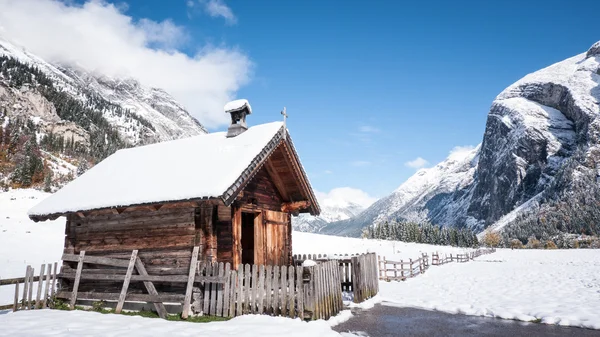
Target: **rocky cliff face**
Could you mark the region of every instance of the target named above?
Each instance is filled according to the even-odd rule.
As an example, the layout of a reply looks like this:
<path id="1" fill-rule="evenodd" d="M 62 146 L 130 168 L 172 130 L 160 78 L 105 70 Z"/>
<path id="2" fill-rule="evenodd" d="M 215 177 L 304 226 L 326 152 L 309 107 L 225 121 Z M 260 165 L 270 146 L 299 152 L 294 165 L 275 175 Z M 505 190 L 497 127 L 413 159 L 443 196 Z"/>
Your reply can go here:
<path id="1" fill-rule="evenodd" d="M 325 227 L 323 231 L 338 234 L 358 234 L 362 227 L 385 220 L 398 218 L 424 220 L 442 225 L 465 226 L 480 230 L 491 226 L 498 230 L 508 225 L 514 232 L 521 222 L 533 223 L 543 218 L 545 222 L 539 225 L 549 230 L 576 232 L 586 226 L 576 224 L 564 229 L 559 223 L 574 220 L 587 223 L 596 216 L 592 208 L 583 207 L 584 194 L 592 198 L 598 194 L 596 181 L 600 151 L 600 88 L 600 42 L 593 45 L 588 51 L 528 75 L 510 86 L 497 96 L 490 109 L 481 147 L 465 157 L 465 162 L 447 170 L 440 170 L 439 165 L 448 167 L 450 158 L 433 168 L 419 171 L 391 195 L 375 203 L 357 217 Z M 592 225 L 587 231 L 598 230 L 597 225 Z M 554 219 L 554 225 L 548 225 L 548 219 Z M 600 205 L 600 200 L 592 200 L 593 204 Z M 565 216 L 557 217 L 558 212 Z"/>
<path id="2" fill-rule="evenodd" d="M 120 148 L 135 146 L 207 133 L 206 129 L 166 92 L 160 89 L 145 87 L 133 79 L 110 78 L 98 73 L 88 72 L 74 65 L 52 64 L 0 38 L 0 186 L 27 187 L 38 184 L 45 179 L 48 185 L 55 181 L 64 182 L 74 177 L 76 168 L 81 162 L 86 161 L 85 167 L 98 161 Z"/>

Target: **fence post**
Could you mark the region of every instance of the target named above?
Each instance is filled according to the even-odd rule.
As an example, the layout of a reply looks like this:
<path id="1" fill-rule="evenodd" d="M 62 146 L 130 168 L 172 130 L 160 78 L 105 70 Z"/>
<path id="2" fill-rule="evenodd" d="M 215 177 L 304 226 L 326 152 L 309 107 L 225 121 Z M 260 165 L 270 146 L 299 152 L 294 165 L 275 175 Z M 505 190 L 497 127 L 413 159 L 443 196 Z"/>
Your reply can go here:
<path id="1" fill-rule="evenodd" d="M 13 308 L 13 312 L 15 312 L 18 310 L 19 294 L 19 283 L 16 283 L 15 286 L 15 292 Z"/>
<path id="2" fill-rule="evenodd" d="M 304 309 L 303 316 L 305 320 L 313 320 L 315 316 L 315 293 L 314 266 L 304 266 L 302 270 L 303 296 Z"/>

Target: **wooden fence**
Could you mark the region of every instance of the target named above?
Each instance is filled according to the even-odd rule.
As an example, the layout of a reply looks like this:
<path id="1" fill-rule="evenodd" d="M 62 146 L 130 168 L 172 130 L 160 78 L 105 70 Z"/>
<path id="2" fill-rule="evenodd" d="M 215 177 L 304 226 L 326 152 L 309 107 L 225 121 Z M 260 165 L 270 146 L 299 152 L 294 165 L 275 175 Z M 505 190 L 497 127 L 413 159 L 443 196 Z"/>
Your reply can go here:
<path id="1" fill-rule="evenodd" d="M 0 284 L 16 284 L 14 310 L 46 307 L 48 299 L 54 297 L 68 300 L 73 309 L 77 300 L 117 302 L 115 312 L 119 313 L 126 302 L 143 302 L 152 303 L 160 317 L 167 318 L 167 313 L 164 303 L 181 304 L 182 317 L 186 318 L 191 314 L 233 317 L 245 314 L 264 314 L 309 320 L 318 319 L 326 319 L 337 314 L 343 307 L 341 269 L 337 261 L 323 261 L 314 266 L 305 267 L 301 266 L 239 265 L 235 271 L 230 264 L 197 262 L 198 248 L 194 247 L 189 273 L 185 275 L 149 275 L 144 265 L 137 255 L 138 251 L 134 250 L 128 260 L 86 255 L 84 250 L 78 255 L 64 254 L 62 258 L 64 262 L 77 262 L 77 270 L 69 269 L 57 275 L 57 263 L 54 264 L 54 274 L 52 282 L 49 264 L 44 296 L 41 298 L 42 283 L 45 275 L 43 269 L 39 277 L 34 277 L 33 268 L 28 267 L 25 278 L 4 280 L 0 280 Z M 120 292 L 79 291 L 81 280 L 97 282 L 122 283 Z M 185 294 L 168 292 L 159 294 L 154 285 L 158 283 L 174 283 L 185 284 Z M 363 267 L 367 262 L 361 256 L 356 264 L 363 268 L 351 274 L 357 279 L 352 281 L 362 289 L 368 267 Z M 68 291 L 56 291 L 56 279 L 72 280 L 72 288 Z M 131 282 L 143 282 L 147 294 L 128 291 Z M 38 295 L 35 302 L 32 301 L 32 284 L 39 280 Z M 19 293 L 19 283 L 25 283 L 22 305 L 18 305 Z M 110 266 L 112 269 L 83 269 L 84 265 Z M 370 290 L 360 290 L 367 296 Z"/>
<path id="2" fill-rule="evenodd" d="M 379 279 L 388 281 L 395 280 L 405 280 L 408 278 L 414 277 L 423 273 L 429 268 L 429 258 L 426 253 L 422 253 L 421 257 L 414 259 L 402 260 L 396 261 L 386 260 L 385 256 L 382 258 L 378 256 Z"/>
<path id="3" fill-rule="evenodd" d="M 478 249 L 474 251 L 466 253 L 453 255 L 454 254 L 446 255 L 441 258 L 438 252 L 432 253 L 432 265 L 442 265 L 451 262 L 458 262 L 462 263 L 470 261 L 479 256 L 487 254 L 493 253 L 497 250 L 494 248 L 486 248 L 484 249 Z"/>
<path id="4" fill-rule="evenodd" d="M 295 254 L 293 258 L 295 265 L 300 265 L 307 260 L 312 260 L 318 263 L 329 262 L 334 262 L 338 264 L 341 291 L 352 292 L 354 302 L 359 303 L 376 295 L 379 290 L 377 276 L 377 258 L 375 253 L 360 254 Z"/>
<path id="5" fill-rule="evenodd" d="M 15 292 L 13 304 L 0 305 L 0 310 L 11 309 L 14 311 L 40 309 L 48 307 L 50 298 L 54 297 L 56 290 L 57 269 L 58 263 L 52 264 L 41 264 L 39 276 L 35 276 L 35 270 L 29 264 L 26 268 L 25 277 L 21 278 L 13 278 L 0 280 L 0 286 L 15 285 Z M 33 289 L 37 285 L 35 300 L 33 297 Z M 23 285 L 21 296 L 21 284 Z"/>

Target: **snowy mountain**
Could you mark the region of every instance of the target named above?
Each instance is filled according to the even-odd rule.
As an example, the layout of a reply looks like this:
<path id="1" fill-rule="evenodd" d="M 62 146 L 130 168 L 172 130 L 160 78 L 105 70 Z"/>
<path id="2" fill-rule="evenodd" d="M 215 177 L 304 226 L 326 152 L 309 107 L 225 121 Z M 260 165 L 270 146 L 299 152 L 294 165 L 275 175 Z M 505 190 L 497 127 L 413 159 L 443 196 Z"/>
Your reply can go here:
<path id="1" fill-rule="evenodd" d="M 321 210 L 321 214 L 318 216 L 314 216 L 304 213 L 292 218 L 292 226 L 294 230 L 302 232 L 308 232 L 315 233 L 320 231 L 326 225 L 333 222 L 345 220 L 355 216 L 365 209 L 363 206 L 350 202 L 346 205 L 328 205 L 320 202 Z"/>
<path id="2" fill-rule="evenodd" d="M 50 63 L 28 52 L 22 48 L 0 38 L 0 123 L 1 127 L 0 151 L 11 148 L 12 152 L 7 154 L 8 165 L 0 165 L 0 181 L 15 183 L 19 186 L 28 187 L 28 181 L 36 175 L 35 169 L 26 169 L 32 172 L 24 183 L 15 178 L 15 171 L 26 166 L 39 166 L 38 178 L 48 174 L 47 170 L 41 171 L 42 164 L 23 163 L 31 160 L 22 158 L 40 156 L 40 162 L 49 162 L 53 172 L 52 181 L 66 174 L 64 169 L 79 163 L 84 159 L 93 164 L 120 148 L 135 146 L 207 133 L 206 129 L 163 89 L 149 88 L 130 78 L 111 78 L 100 73 L 87 71 L 73 64 Z M 61 166 L 64 170 L 57 170 L 52 166 Z M 28 141 L 32 136 L 37 142 Z M 25 155 L 25 147 L 31 152 Z M 72 168 L 67 173 L 75 174 Z M 14 135 L 22 135 L 19 140 Z M 12 134 L 12 140 L 7 137 Z"/>
<path id="3" fill-rule="evenodd" d="M 321 207 L 321 214 L 315 217 L 308 214 L 302 214 L 292 218 L 292 225 L 294 230 L 305 232 L 319 232 L 325 226 L 330 223 L 349 219 L 357 215 L 373 203 L 376 199 L 371 197 L 364 192 L 360 190 L 348 187 L 342 187 L 333 189 L 327 193 L 323 193 L 318 191 L 315 192 Z"/>
<path id="4" fill-rule="evenodd" d="M 475 149 L 451 154 L 445 161 L 432 168 L 419 171 L 392 194 L 378 201 L 356 217 L 327 225 L 321 232 L 345 235 L 359 235 L 363 227 L 386 220 L 399 218 L 421 221 L 425 220 L 442 225 L 467 226 L 480 231 L 491 226 L 496 230 L 502 229 L 508 236 L 526 239 L 528 235 L 545 236 L 564 232 L 579 233 L 599 233 L 600 213 L 597 209 L 600 198 L 598 183 L 600 154 L 600 41 L 586 52 L 528 75 L 510 86 L 495 98 L 489 112 L 482 144 Z"/>
<path id="5" fill-rule="evenodd" d="M 425 168 L 418 171 L 391 194 L 379 200 L 357 216 L 340 222 L 334 222 L 322 229 L 323 233 L 348 236 L 359 236 L 366 225 L 379 223 L 388 220 L 400 218 L 416 222 L 429 221 L 437 224 L 452 225 L 457 217 L 465 217 L 464 210 L 470 199 L 469 187 L 472 185 L 475 171 L 477 167 L 478 156 L 480 147 L 472 148 L 457 148 L 452 151 L 447 159 L 431 168 Z"/>

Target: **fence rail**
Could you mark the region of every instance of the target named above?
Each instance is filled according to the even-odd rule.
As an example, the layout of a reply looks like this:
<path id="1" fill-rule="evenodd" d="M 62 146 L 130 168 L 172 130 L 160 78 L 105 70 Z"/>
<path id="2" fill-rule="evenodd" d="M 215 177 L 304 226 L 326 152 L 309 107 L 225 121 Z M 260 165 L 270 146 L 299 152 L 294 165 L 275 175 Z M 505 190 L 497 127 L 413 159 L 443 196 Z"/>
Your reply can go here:
<path id="1" fill-rule="evenodd" d="M 478 249 L 474 251 L 467 253 L 452 255 L 454 254 L 445 255 L 441 258 L 438 252 L 432 253 L 432 265 L 442 265 L 451 262 L 459 262 L 461 263 L 468 262 L 479 256 L 487 254 L 493 253 L 497 250 L 494 248 L 487 248 L 483 249 Z"/>
<path id="2" fill-rule="evenodd" d="M 39 275 L 35 276 L 35 269 L 29 265 L 26 268 L 25 277 L 0 280 L 0 286 L 15 285 L 14 300 L 12 304 L 0 305 L 0 310 L 11 309 L 14 311 L 40 309 L 48 307 L 50 298 L 54 297 L 56 290 L 57 269 L 58 263 L 52 264 L 41 264 Z M 36 285 L 35 299 L 33 290 Z"/>
<path id="3" fill-rule="evenodd" d="M 388 281 L 395 280 L 405 280 L 408 278 L 414 277 L 423 273 L 429 268 L 429 258 L 426 253 L 422 253 L 421 257 L 415 259 L 401 260 L 397 261 L 387 260 L 384 255 L 383 258 L 379 257 L 378 256 L 379 279 Z"/>

